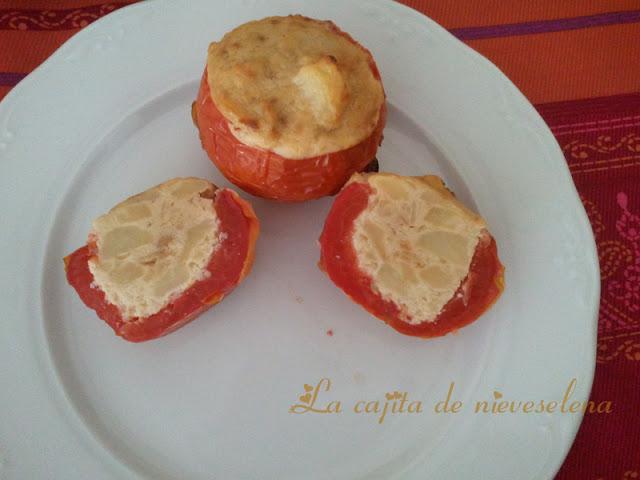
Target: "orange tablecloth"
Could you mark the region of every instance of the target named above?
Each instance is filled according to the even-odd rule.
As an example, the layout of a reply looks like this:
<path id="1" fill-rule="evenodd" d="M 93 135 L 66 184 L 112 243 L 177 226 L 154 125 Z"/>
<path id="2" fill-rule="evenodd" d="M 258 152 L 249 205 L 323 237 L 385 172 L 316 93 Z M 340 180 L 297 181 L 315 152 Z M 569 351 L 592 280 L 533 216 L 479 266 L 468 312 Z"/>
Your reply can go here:
<path id="1" fill-rule="evenodd" d="M 406 4 L 430 16 L 495 63 L 511 78 L 536 106 L 551 128 L 564 152 L 567 162 L 590 218 L 598 245 L 602 276 L 602 294 L 600 314 L 597 365 L 592 397 L 595 402 L 613 400 L 613 412 L 607 415 L 587 414 L 571 451 L 558 475 L 557 479 L 616 480 L 640 480 L 640 0 L 430 0 L 405 0 Z M 96 19 L 133 1 L 107 3 L 97 0 L 0 0 L 0 98 L 74 33 Z"/>

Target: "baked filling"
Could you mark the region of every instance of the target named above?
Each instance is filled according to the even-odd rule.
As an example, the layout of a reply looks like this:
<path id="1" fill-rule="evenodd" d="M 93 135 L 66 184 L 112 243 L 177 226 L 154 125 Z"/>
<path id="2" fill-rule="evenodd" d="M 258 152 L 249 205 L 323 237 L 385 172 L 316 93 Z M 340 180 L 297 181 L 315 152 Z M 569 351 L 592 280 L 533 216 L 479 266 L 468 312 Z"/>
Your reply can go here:
<path id="1" fill-rule="evenodd" d="M 207 65 L 208 81 L 214 103 L 229 122 L 232 133 L 246 145 L 273 151 L 286 158 L 297 159 L 313 157 L 349 148 L 361 142 L 372 133 L 377 123 L 384 96 L 382 85 L 371 70 L 369 53 L 340 33 L 332 22 L 315 20 L 297 15 L 285 17 L 271 17 L 243 24 L 225 35 L 221 41 L 212 43 L 209 48 Z"/>
<path id="2" fill-rule="evenodd" d="M 372 279 L 372 287 L 383 299 L 394 302 L 400 309 L 402 320 L 414 324 L 434 320 L 448 301 L 452 298 L 467 275 L 479 239 L 486 229 L 484 220 L 461 204 L 446 188 L 440 178 L 435 176 L 409 177 L 381 173 L 355 175 L 351 181 L 368 183 L 373 191 L 368 200 L 368 206 L 358 217 L 354 223 L 353 243 L 360 269 Z"/>
<path id="3" fill-rule="evenodd" d="M 219 223 L 213 203 L 216 187 L 204 180 L 196 178 L 178 178 L 164 183 L 129 198 L 95 220 L 90 235 L 90 242 L 95 242 L 98 254 L 89 261 L 89 268 L 94 277 L 94 284 L 105 293 L 106 300 L 117 307 L 125 320 L 153 315 L 169 304 L 171 300 L 195 283 L 210 274 L 206 268 L 212 255 L 220 245 Z"/>

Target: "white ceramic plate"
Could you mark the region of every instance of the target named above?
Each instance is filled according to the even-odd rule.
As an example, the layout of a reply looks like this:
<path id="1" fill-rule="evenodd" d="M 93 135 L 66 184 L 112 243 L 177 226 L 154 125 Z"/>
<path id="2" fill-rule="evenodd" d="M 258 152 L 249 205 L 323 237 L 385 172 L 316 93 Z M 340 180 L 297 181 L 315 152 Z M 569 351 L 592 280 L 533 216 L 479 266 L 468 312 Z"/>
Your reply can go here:
<path id="1" fill-rule="evenodd" d="M 506 400 L 560 401 L 572 377 L 578 380 L 572 400 L 587 400 L 592 380 L 599 287 L 597 259 L 591 231 L 557 143 L 534 109 L 500 71 L 427 18 L 396 3 L 333 0 L 306 4 L 283 0 L 233 2 L 157 0 L 124 8 L 81 31 L 14 89 L 0 105 L 0 157 L 2 206 L 0 380 L 0 477 L 4 479 L 351 479 L 551 479 L 566 454 L 581 420 L 581 414 L 474 414 L 474 400 L 494 400 L 494 389 Z M 92 219 L 125 197 L 175 176 L 196 175 L 227 185 L 201 149 L 190 115 L 208 43 L 233 27 L 251 19 L 292 12 L 331 19 L 372 50 L 382 74 L 389 100 L 389 118 L 380 155 L 382 169 L 407 174 L 441 174 L 458 196 L 480 211 L 493 229 L 506 270 L 507 291 L 487 315 L 457 334 L 430 341 L 401 336 L 348 300 L 316 267 L 319 253 L 316 241 L 332 199 L 291 206 L 250 198 L 263 224 L 253 272 L 229 298 L 194 322 L 165 338 L 142 344 L 123 342 L 80 301 L 64 279 L 62 257 L 83 243 Z M 359 400 L 380 400 L 396 389 L 423 403 L 422 413 L 388 415 L 380 425 L 376 415 L 355 414 L 350 408 Z M 338 399 L 344 411 L 340 414 L 288 413 L 307 384 L 314 384 L 324 377 L 331 379 L 331 391 L 321 393 L 317 406 Z M 444 397 L 451 382 L 455 382 L 454 398 L 465 402 L 460 413 L 435 413 L 432 406 Z"/>

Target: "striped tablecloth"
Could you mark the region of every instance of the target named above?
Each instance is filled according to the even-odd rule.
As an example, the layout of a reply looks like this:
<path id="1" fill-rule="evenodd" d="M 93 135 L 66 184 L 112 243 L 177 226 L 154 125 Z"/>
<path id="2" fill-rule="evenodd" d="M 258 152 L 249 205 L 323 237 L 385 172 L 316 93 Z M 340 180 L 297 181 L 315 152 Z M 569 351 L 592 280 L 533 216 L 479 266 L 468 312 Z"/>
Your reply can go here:
<path id="1" fill-rule="evenodd" d="M 446 27 L 457 37 L 490 59 L 509 76 L 537 108 L 557 138 L 591 221 L 598 245 L 602 279 L 597 365 L 592 395 L 594 402 L 613 400 L 613 412 L 607 415 L 587 414 L 571 451 L 558 475 L 557 479 L 614 480 L 640 480 L 640 0 L 405 0 L 406 4 L 426 14 Z M 132 1 L 106 3 L 95 0 L 0 0 L 0 98 L 74 33 L 96 19 Z"/>

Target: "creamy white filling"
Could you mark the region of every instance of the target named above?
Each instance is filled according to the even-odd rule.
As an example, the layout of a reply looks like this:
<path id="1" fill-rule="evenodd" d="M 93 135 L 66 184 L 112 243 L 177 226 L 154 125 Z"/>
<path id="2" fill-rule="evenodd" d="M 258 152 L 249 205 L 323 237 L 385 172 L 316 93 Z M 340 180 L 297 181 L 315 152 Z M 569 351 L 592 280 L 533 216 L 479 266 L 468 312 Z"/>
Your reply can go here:
<path id="1" fill-rule="evenodd" d="M 438 177 L 405 177 L 383 173 L 357 176 L 352 181 L 367 181 L 373 190 L 367 208 L 355 219 L 353 243 L 360 269 L 371 277 L 374 290 L 384 299 L 392 302 L 399 306 L 403 320 L 412 324 L 433 321 L 455 293 L 467 275 L 480 235 L 487 226 L 482 218 L 469 210 L 454 198 Z"/>
<path id="2" fill-rule="evenodd" d="M 213 254 L 220 244 L 219 222 L 213 204 L 214 186 L 209 182 L 196 178 L 178 178 L 159 185 L 124 201 L 94 221 L 90 237 L 97 242 L 97 256 L 89 261 L 89 268 L 94 277 L 94 282 L 105 294 L 106 300 L 117 307 L 126 321 L 136 317 L 146 317 L 158 312 L 183 291 L 210 274 L 206 268 Z"/>

